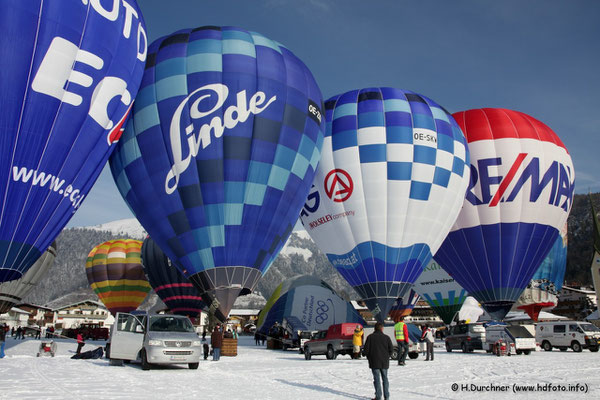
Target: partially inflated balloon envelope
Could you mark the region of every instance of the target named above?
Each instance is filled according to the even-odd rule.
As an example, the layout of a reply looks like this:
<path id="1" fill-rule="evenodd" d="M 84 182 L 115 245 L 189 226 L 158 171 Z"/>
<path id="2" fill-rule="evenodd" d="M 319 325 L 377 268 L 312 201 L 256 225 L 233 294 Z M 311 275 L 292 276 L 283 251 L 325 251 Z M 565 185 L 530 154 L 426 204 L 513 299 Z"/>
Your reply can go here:
<path id="1" fill-rule="evenodd" d="M 143 302 L 151 288 L 142 268 L 140 255 L 142 242 L 137 240 L 129 239 L 107 241 L 93 248 L 87 257 L 86 268 L 87 278 L 90 286 L 113 315 L 119 312 L 129 312 L 135 310 Z"/>
<path id="2" fill-rule="evenodd" d="M 460 215 L 435 257 L 442 267 L 472 296 L 476 298 L 493 318 L 502 319 L 519 297 L 555 242 L 571 208 L 574 185 L 574 168 L 568 151 L 555 133 L 541 122 L 521 112 L 502 109 L 478 109 L 453 114 L 468 139 L 471 158 L 471 180 Z"/>
<path id="3" fill-rule="evenodd" d="M 47 273 L 50 268 L 53 264 L 56 257 L 57 247 L 55 241 L 47 250 L 21 278 L 13 281 L 5 282 L 0 284 L 0 314 L 7 312 L 15 305 L 21 303 L 23 298 L 32 290 Z"/>
<path id="4" fill-rule="evenodd" d="M 401 317 L 409 316 L 412 312 L 419 299 L 419 295 L 412 289 L 401 297 L 396 300 L 390 311 L 388 315 L 392 320 L 396 320 Z"/>
<path id="5" fill-rule="evenodd" d="M 164 253 L 150 237 L 144 240 L 141 250 L 142 265 L 152 287 L 155 292 L 170 310 L 173 314 L 185 315 L 192 318 L 196 318 L 203 310 L 206 306 L 198 291 L 186 277 L 175 267 Z"/>
<path id="6" fill-rule="evenodd" d="M 149 234 L 217 312 L 219 319 L 225 319 L 238 295 L 252 290 L 285 243 L 292 230 L 311 185 L 320 154 L 324 133 L 325 122 L 321 115 L 322 99 L 319 88 L 307 67 L 285 47 L 259 34 L 232 27 L 209 27 L 180 31 L 157 40 L 150 47 L 141 89 L 134 106 L 133 115 L 111 160 L 112 172 L 121 194 Z"/>
<path id="7" fill-rule="evenodd" d="M 559 292 L 563 285 L 564 276 L 566 271 L 567 255 L 567 244 L 568 238 L 566 222 L 564 226 L 561 230 L 560 234 L 546 257 L 542 262 L 529 283 L 515 304 L 517 309 L 525 311 L 530 316 L 532 320 L 537 322 L 539 314 L 542 309 L 552 309 L 557 305 Z"/>
<path id="8" fill-rule="evenodd" d="M 314 188 L 309 195 L 301 216 L 302 223 L 313 239 L 340 273 L 358 293 L 379 321 L 384 320 L 396 299 L 406 293 L 437 250 L 458 215 L 467 188 L 469 172 L 469 158 L 464 135 L 450 114 L 429 98 L 412 92 L 389 88 L 369 88 L 353 91 L 334 97 L 326 102 L 327 131 L 323 146 L 322 157 L 314 182 Z"/>
<path id="9" fill-rule="evenodd" d="M 0 79 L 0 211 L 0 282 L 19 279 L 47 249 L 78 208 L 100 173 L 121 134 L 121 129 L 139 87 L 146 55 L 146 37 L 142 16 L 134 0 L 113 1 L 3 0 L 0 4 L 0 46 L 2 57 Z"/>
<path id="10" fill-rule="evenodd" d="M 455 315 L 460 309 L 467 296 L 466 290 L 459 285 L 441 266 L 432 259 L 415 283 L 413 290 L 426 300 L 431 307 L 440 317 L 446 324 L 450 323 Z"/>

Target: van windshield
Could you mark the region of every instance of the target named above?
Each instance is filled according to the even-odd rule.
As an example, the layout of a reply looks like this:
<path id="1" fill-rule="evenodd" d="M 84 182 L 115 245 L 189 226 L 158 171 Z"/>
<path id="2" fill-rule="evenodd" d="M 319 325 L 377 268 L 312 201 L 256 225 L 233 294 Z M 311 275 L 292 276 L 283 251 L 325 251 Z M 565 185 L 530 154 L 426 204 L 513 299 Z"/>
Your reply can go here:
<path id="1" fill-rule="evenodd" d="M 581 329 L 586 332 L 600 332 L 600 329 L 594 325 L 590 323 L 582 323 L 584 324 L 580 324 Z"/>
<path id="2" fill-rule="evenodd" d="M 189 332 L 194 333 L 194 329 L 189 319 L 185 318 L 181 318 L 170 316 L 150 316 L 149 330 L 159 332 Z"/>

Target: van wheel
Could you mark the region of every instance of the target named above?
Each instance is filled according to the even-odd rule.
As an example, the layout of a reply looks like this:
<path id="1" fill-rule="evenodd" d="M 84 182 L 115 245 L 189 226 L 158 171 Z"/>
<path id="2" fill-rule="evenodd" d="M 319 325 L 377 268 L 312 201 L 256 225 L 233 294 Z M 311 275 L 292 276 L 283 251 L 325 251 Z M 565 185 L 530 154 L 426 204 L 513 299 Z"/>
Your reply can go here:
<path id="1" fill-rule="evenodd" d="M 151 365 L 150 364 L 147 359 L 147 355 L 145 349 L 142 349 L 141 354 L 141 358 L 142 370 L 150 370 Z"/>
<path id="2" fill-rule="evenodd" d="M 547 341 L 543 341 L 542 343 L 542 347 L 544 351 L 552 351 L 552 345 Z"/>
<path id="3" fill-rule="evenodd" d="M 196 370 L 194 369 L 198 369 L 199 365 L 199 362 L 195 362 L 197 363 L 189 363 L 188 365 L 189 369 Z"/>
<path id="4" fill-rule="evenodd" d="M 463 353 L 468 353 L 468 349 L 466 344 L 464 342 L 463 344 L 462 342 L 461 347 Z"/>
<path id="5" fill-rule="evenodd" d="M 419 354 L 418 352 L 412 352 L 408 354 L 408 357 L 411 359 L 417 359 Z"/>
<path id="6" fill-rule="evenodd" d="M 330 360 L 336 359 L 337 355 L 333 349 L 332 345 L 328 346 L 326 354 L 326 358 Z"/>
<path id="7" fill-rule="evenodd" d="M 531 352 L 531 350 L 523 350 L 523 352 L 525 355 L 529 355 Z"/>
<path id="8" fill-rule="evenodd" d="M 452 349 L 449 343 L 447 342 L 446 341 L 445 348 L 446 346 L 446 351 L 450 353 L 451 351 L 452 353 Z"/>
<path id="9" fill-rule="evenodd" d="M 397 347 L 395 347 L 392 352 L 391 359 L 393 360 L 397 360 L 398 358 L 398 351 Z"/>
<path id="10" fill-rule="evenodd" d="M 574 352 L 582 352 L 582 347 L 580 343 L 576 341 L 573 341 L 571 347 Z"/>
<path id="11" fill-rule="evenodd" d="M 522 350 L 516 350 L 516 354 L 519 355 L 521 355 L 522 354 Z"/>
<path id="12" fill-rule="evenodd" d="M 311 352 L 309 347 L 305 347 L 304 350 L 305 361 L 306 360 L 311 360 Z"/>

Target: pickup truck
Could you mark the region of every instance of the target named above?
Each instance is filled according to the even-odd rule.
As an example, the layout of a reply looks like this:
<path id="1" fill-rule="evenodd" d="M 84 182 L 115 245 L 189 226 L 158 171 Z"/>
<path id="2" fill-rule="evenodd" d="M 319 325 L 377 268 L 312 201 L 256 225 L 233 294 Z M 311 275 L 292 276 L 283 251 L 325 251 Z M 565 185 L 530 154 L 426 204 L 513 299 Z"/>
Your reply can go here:
<path id="1" fill-rule="evenodd" d="M 344 355 L 346 354 L 351 355 L 353 351 L 352 339 L 354 331 L 357 325 L 356 323 L 344 323 L 332 325 L 326 330 L 319 331 L 314 335 L 313 339 L 306 342 L 303 348 L 304 355 L 306 360 L 310 360 L 313 355 L 325 355 L 327 359 L 334 359 L 340 354 Z"/>

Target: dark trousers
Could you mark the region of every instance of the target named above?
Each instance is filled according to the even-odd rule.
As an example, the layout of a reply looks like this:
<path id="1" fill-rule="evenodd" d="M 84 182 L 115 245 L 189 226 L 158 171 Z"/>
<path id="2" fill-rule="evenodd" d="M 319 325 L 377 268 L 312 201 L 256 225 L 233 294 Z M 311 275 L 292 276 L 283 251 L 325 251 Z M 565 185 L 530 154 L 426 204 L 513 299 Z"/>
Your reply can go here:
<path id="1" fill-rule="evenodd" d="M 382 392 L 381 383 L 383 383 L 383 395 L 385 399 L 389 399 L 389 384 L 387 374 L 389 369 L 380 369 L 372 368 L 373 380 L 374 385 L 375 389 L 375 397 L 377 400 L 381 400 L 382 396 Z"/>
<path id="2" fill-rule="evenodd" d="M 78 345 L 77 349 L 76 354 L 80 354 L 81 350 L 84 346 L 84 343 L 78 343 Z"/>
<path id="3" fill-rule="evenodd" d="M 426 341 L 426 361 L 431 359 L 433 362 L 434 357 L 433 348 L 433 342 Z"/>
<path id="4" fill-rule="evenodd" d="M 398 364 L 404 364 L 408 353 L 408 343 L 404 341 L 397 341 L 398 347 Z"/>

